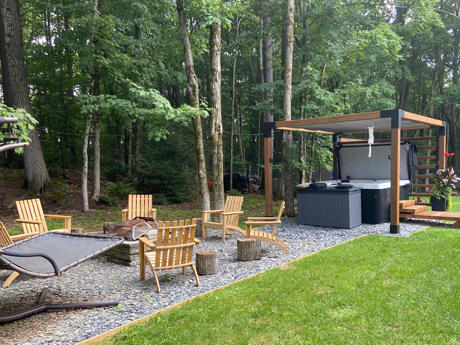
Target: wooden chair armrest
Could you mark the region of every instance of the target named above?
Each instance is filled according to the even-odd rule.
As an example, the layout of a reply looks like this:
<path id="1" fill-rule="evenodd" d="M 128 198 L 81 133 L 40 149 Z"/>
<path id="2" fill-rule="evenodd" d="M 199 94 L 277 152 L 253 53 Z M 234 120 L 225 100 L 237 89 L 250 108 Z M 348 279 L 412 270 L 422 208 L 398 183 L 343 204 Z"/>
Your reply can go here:
<path id="1" fill-rule="evenodd" d="M 127 213 L 128 213 L 128 209 L 124 209 L 121 211 L 122 215 L 122 222 L 126 221 Z"/>
<path id="2" fill-rule="evenodd" d="M 45 219 L 46 218 L 63 219 L 63 220 L 67 219 L 71 219 L 71 216 L 55 215 L 44 214 Z"/>
<path id="3" fill-rule="evenodd" d="M 275 221 L 279 218 L 275 217 L 248 217 L 247 220 L 250 221 Z"/>
<path id="4" fill-rule="evenodd" d="M 18 219 L 14 220 L 19 223 L 23 223 L 38 224 L 42 224 L 42 221 L 30 220 Z"/>
<path id="5" fill-rule="evenodd" d="M 281 221 L 272 221 L 268 222 L 252 221 L 246 221 L 245 224 L 254 225 L 272 225 L 281 224 Z"/>
<path id="6" fill-rule="evenodd" d="M 199 245 L 201 242 L 202 241 L 196 238 L 194 238 L 195 245 Z"/>
<path id="7" fill-rule="evenodd" d="M 225 211 L 223 210 L 208 210 L 206 211 L 202 211 L 203 214 L 217 213 L 221 213 Z"/>
<path id="8" fill-rule="evenodd" d="M 242 214 L 245 212 L 243 211 L 236 211 L 234 212 L 224 212 L 223 215 L 231 215 Z"/>
<path id="9" fill-rule="evenodd" d="M 69 231 L 70 233 L 71 227 L 71 216 L 55 215 L 44 214 L 44 217 L 47 218 L 60 219 L 65 221 L 65 229 Z"/>
<path id="10" fill-rule="evenodd" d="M 30 237 L 36 235 L 40 234 L 40 232 L 32 232 L 34 233 L 22 234 L 10 236 L 11 240 L 15 241 L 18 240 Z"/>
<path id="11" fill-rule="evenodd" d="M 156 244 L 155 244 L 145 237 L 141 237 L 140 236 L 139 241 L 153 249 L 157 248 L 156 247 Z"/>

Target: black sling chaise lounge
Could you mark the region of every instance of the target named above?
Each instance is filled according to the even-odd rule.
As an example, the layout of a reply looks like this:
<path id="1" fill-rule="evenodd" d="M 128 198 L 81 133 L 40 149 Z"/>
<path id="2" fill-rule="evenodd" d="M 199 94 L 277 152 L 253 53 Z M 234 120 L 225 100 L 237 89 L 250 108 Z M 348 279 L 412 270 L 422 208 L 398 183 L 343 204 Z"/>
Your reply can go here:
<path id="1" fill-rule="evenodd" d="M 0 269 L 13 270 L 30 276 L 44 278 L 55 276 L 59 276 L 62 272 L 87 260 L 103 252 L 122 243 L 124 239 L 120 237 L 97 235 L 90 235 L 54 232 L 47 232 L 23 240 L 7 246 L 0 249 Z M 0 323 L 17 320 L 49 309 L 82 308 L 87 308 L 119 305 L 117 301 L 85 302 L 77 303 L 53 304 L 45 301 L 48 290 L 44 289 L 37 305 L 13 313 L 0 315 Z"/>

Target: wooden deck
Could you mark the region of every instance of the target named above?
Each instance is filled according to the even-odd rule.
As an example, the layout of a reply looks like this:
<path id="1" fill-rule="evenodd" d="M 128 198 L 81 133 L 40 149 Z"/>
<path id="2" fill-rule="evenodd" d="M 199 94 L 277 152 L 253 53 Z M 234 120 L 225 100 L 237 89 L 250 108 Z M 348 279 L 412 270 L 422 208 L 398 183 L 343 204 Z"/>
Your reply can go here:
<path id="1" fill-rule="evenodd" d="M 427 211 L 427 206 L 421 205 L 416 205 L 415 200 L 402 200 L 399 202 L 400 212 L 400 218 L 407 218 L 426 219 L 443 220 L 452 221 L 456 222 L 452 225 L 455 227 L 460 227 L 460 212 L 453 212 L 431 211 Z"/>

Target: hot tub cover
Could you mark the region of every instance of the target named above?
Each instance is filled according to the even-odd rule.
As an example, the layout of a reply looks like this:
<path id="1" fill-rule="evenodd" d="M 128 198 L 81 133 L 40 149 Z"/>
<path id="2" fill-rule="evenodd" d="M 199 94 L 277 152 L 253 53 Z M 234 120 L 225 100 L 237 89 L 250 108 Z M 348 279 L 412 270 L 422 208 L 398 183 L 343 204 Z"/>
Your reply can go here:
<path id="1" fill-rule="evenodd" d="M 0 269 L 13 270 L 31 276 L 45 278 L 57 275 L 62 272 L 108 250 L 122 243 L 124 239 L 120 237 L 97 235 L 76 234 L 56 232 L 47 232 L 23 240 L 7 246 L 0 249 Z M 27 255 L 27 257 L 22 257 L 22 255 Z"/>
<path id="2" fill-rule="evenodd" d="M 372 156 L 368 157 L 369 145 L 341 145 L 336 148 L 335 153 L 338 159 L 338 175 L 339 179 L 344 179 L 348 177 L 352 180 L 360 179 L 367 180 L 391 180 L 391 144 L 374 144 L 372 147 Z M 416 171 L 417 161 L 417 148 L 415 144 L 410 142 L 401 143 L 400 158 L 400 180 L 408 180 L 412 183 Z"/>

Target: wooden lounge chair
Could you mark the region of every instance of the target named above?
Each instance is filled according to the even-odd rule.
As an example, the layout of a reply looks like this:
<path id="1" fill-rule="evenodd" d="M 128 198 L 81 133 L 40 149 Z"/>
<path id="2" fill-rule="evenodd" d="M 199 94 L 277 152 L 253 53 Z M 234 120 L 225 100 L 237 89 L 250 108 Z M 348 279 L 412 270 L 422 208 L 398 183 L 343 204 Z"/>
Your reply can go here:
<path id="1" fill-rule="evenodd" d="M 146 262 L 150 267 L 155 279 L 158 293 L 161 293 L 158 277 L 156 271 L 178 268 L 182 268 L 185 275 L 186 269 L 189 265 L 192 269 L 198 286 L 200 285 L 196 268 L 192 260 L 193 256 L 193 246 L 201 241 L 195 239 L 196 220 L 166 222 L 159 222 L 156 244 L 144 237 L 139 238 L 140 275 L 140 280 L 145 280 L 146 271 Z M 154 250 L 147 252 L 147 246 Z"/>
<path id="2" fill-rule="evenodd" d="M 152 195 L 129 195 L 128 208 L 122 210 L 122 222 L 133 219 L 136 217 L 143 217 L 156 218 L 156 209 L 152 208 Z"/>
<path id="3" fill-rule="evenodd" d="M 71 232 L 71 216 L 51 215 L 42 213 L 43 211 L 40 199 L 32 199 L 16 201 L 16 204 L 20 218 L 15 221 L 21 223 L 23 228 L 23 234 L 11 236 L 11 239 L 16 240 L 26 238 L 41 233 L 48 232 L 48 226 L 47 228 L 46 218 L 60 219 L 65 221 L 64 228 L 52 230 L 52 231 L 67 232 Z"/>
<path id="4" fill-rule="evenodd" d="M 13 244 L 13 242 L 4 225 L 1 221 L 0 223 L 0 247 L 3 247 L 8 245 Z M 3 289 L 9 286 L 19 275 L 19 273 L 15 271 L 7 278 L 3 285 Z"/>
<path id="5" fill-rule="evenodd" d="M 279 213 L 277 217 L 248 217 L 248 221 L 244 223 L 246 223 L 246 238 L 252 238 L 261 241 L 276 245 L 282 249 L 285 253 L 289 253 L 288 246 L 284 241 L 275 236 L 276 230 L 281 221 L 280 219 L 286 203 L 282 200 Z M 273 225 L 274 227 L 271 233 L 252 229 L 253 226 L 262 226 L 266 226 Z"/>
<path id="6" fill-rule="evenodd" d="M 224 243 L 225 241 L 225 233 L 230 234 L 229 229 L 235 230 L 241 232 L 244 236 L 245 231 L 238 226 L 239 216 L 244 213 L 241 209 L 243 197 L 233 196 L 228 196 L 225 203 L 224 210 L 218 210 L 202 211 L 202 235 L 204 239 L 206 239 L 207 233 L 207 228 L 222 229 L 222 237 Z M 212 222 L 208 220 L 210 214 L 221 214 L 222 216 L 221 222 Z"/>

